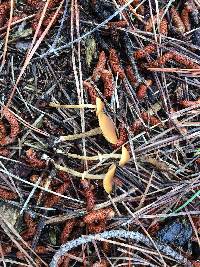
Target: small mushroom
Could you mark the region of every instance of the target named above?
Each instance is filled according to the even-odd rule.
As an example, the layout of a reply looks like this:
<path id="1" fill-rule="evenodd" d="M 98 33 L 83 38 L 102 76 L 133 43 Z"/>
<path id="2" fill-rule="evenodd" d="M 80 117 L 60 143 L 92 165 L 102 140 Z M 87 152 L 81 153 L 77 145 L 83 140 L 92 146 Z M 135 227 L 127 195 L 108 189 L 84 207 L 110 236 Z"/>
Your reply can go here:
<path id="1" fill-rule="evenodd" d="M 104 108 L 104 104 L 98 96 L 96 99 L 96 116 L 97 116 L 102 112 Z"/>
<path id="2" fill-rule="evenodd" d="M 130 155 L 129 152 L 123 144 L 122 149 L 122 153 L 121 158 L 119 162 L 119 166 L 123 167 L 130 159 Z"/>
<path id="3" fill-rule="evenodd" d="M 103 186 L 105 191 L 109 194 L 112 192 L 113 179 L 115 174 L 116 169 L 116 165 L 114 164 L 112 164 L 108 170 L 108 171 L 105 176 L 103 180 Z"/>
<path id="4" fill-rule="evenodd" d="M 102 131 L 102 133 L 106 140 L 112 144 L 116 144 L 118 140 L 115 129 L 115 126 L 112 120 L 111 120 L 103 111 L 98 114 L 99 125 Z"/>

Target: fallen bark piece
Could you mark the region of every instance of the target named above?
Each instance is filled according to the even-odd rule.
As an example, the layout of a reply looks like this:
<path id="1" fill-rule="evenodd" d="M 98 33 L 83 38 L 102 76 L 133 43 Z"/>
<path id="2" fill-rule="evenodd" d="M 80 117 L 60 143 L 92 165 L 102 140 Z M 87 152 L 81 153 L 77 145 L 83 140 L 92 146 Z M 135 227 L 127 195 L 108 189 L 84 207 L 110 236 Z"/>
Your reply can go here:
<path id="1" fill-rule="evenodd" d="M 149 88 L 152 84 L 152 80 L 148 80 L 143 84 L 139 85 L 137 92 L 137 98 L 140 100 L 144 99 L 147 94 L 148 87 Z"/>
<path id="2" fill-rule="evenodd" d="M 131 66 L 129 65 L 128 65 L 125 70 L 127 77 L 132 86 L 135 86 L 137 84 L 137 80 L 136 76 L 133 71 Z"/>
<path id="3" fill-rule="evenodd" d="M 30 149 L 26 151 L 26 161 L 30 166 L 34 168 L 38 168 L 40 169 L 45 167 L 46 165 L 46 164 L 45 160 L 42 160 L 38 158 L 36 152 L 32 150 L 34 149 L 31 148 Z"/>
<path id="4" fill-rule="evenodd" d="M 93 267 L 108 267 L 109 265 L 108 261 L 104 259 L 103 260 L 95 262 L 92 266 Z"/>
<path id="5" fill-rule="evenodd" d="M 102 73 L 105 67 L 106 61 L 106 56 L 104 51 L 102 51 L 99 56 L 99 59 L 96 67 L 93 72 L 92 78 L 96 83 L 100 78 Z"/>
<path id="6" fill-rule="evenodd" d="M 5 200 L 14 200 L 18 198 L 18 197 L 17 193 L 10 191 L 6 189 L 0 187 L 0 198 L 4 199 Z"/>
<path id="7" fill-rule="evenodd" d="M 80 181 L 82 187 L 83 187 L 82 193 L 84 196 L 86 200 L 86 207 L 87 211 L 89 211 L 93 209 L 95 204 L 95 198 L 94 191 L 91 185 L 87 179 L 83 179 L 82 181 L 81 179 L 81 183 Z"/>
<path id="8" fill-rule="evenodd" d="M 10 7 L 10 2 L 6 3 L 4 3 L 0 4 L 0 27 L 2 27 L 4 25 L 7 14 L 8 15 Z"/>
<path id="9" fill-rule="evenodd" d="M 83 86 L 88 93 L 89 96 L 92 104 L 96 104 L 96 99 L 97 95 L 96 91 L 94 87 L 90 82 L 84 81 L 83 82 Z"/>
<path id="10" fill-rule="evenodd" d="M 116 50 L 114 49 L 110 49 L 109 62 L 110 60 L 111 67 L 115 75 L 117 75 L 117 73 L 120 79 L 124 79 L 125 77 L 125 73 L 121 66 L 120 67 L 120 63 Z"/>
<path id="11" fill-rule="evenodd" d="M 182 100 L 179 102 L 181 106 L 183 106 L 185 108 L 197 105 L 200 105 L 200 99 L 199 99 L 195 101 L 187 100 Z"/>
<path id="12" fill-rule="evenodd" d="M 30 215 L 31 214 L 25 213 L 24 220 L 26 224 L 27 228 L 28 229 L 24 231 L 21 233 L 21 237 L 22 236 L 24 240 L 28 240 L 32 238 L 35 234 L 36 233 L 37 223 L 35 222 L 34 221 Z"/>
<path id="13" fill-rule="evenodd" d="M 3 110 L 3 114 L 8 122 L 9 122 L 10 126 L 10 134 L 7 136 L 5 136 L 5 129 L 1 122 L 0 128 L 1 134 L 0 146 L 1 145 L 7 145 L 13 143 L 17 137 L 20 131 L 19 124 L 15 116 L 6 108 Z"/>
<path id="14" fill-rule="evenodd" d="M 60 240 L 61 244 L 62 244 L 66 243 L 69 237 L 69 236 L 73 229 L 76 223 L 76 220 L 74 219 L 70 219 L 72 220 L 67 220 L 67 222 L 66 222 L 61 234 Z"/>
<path id="15" fill-rule="evenodd" d="M 105 70 L 103 70 L 101 76 L 101 80 L 103 81 L 104 87 L 104 95 L 107 99 L 108 98 L 112 97 L 114 90 L 113 76 L 111 71 Z"/>
<path id="16" fill-rule="evenodd" d="M 48 208 L 50 208 L 57 204 L 60 200 L 61 198 L 61 196 L 55 195 L 51 195 L 47 197 L 44 203 L 44 206 Z M 70 182 L 69 181 L 65 181 L 64 183 L 57 188 L 55 192 L 61 194 L 61 195 L 65 193 L 69 187 L 70 186 Z"/>
<path id="17" fill-rule="evenodd" d="M 162 10 L 159 12 L 159 16 L 157 13 L 155 16 L 149 18 L 146 23 L 145 28 L 145 29 L 147 32 L 151 32 L 153 29 L 153 25 L 157 24 L 158 19 L 161 19 L 163 15 L 164 12 Z M 159 28 L 159 32 L 164 35 L 167 35 L 168 31 L 168 23 L 166 19 L 164 17 L 160 22 Z"/>
<path id="18" fill-rule="evenodd" d="M 87 224 L 91 224 L 96 221 L 104 221 L 112 219 L 114 217 L 115 213 L 112 208 L 104 208 L 106 209 L 95 210 L 88 213 L 83 219 L 83 221 Z"/>
<path id="19" fill-rule="evenodd" d="M 183 34 L 185 31 L 185 26 L 182 20 L 178 11 L 173 7 L 172 7 L 170 12 L 171 14 L 173 23 L 176 28 L 179 32 Z"/>
<path id="20" fill-rule="evenodd" d="M 156 44 L 149 44 L 143 48 L 138 50 L 135 52 L 134 51 L 134 56 L 136 60 L 139 59 L 145 58 L 148 54 L 149 55 L 155 51 L 156 51 L 156 46 L 157 48 Z"/>

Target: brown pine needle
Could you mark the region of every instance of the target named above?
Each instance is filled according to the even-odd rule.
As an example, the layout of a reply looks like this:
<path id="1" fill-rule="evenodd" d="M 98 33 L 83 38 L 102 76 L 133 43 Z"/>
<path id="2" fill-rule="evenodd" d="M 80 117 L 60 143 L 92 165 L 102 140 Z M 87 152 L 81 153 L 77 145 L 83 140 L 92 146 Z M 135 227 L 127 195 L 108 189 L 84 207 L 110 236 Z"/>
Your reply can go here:
<path id="1" fill-rule="evenodd" d="M 2 69 L 5 63 L 6 56 L 8 43 L 9 35 L 11 27 L 11 25 L 13 14 L 14 4 L 14 0 L 10 0 L 10 17 L 8 23 L 7 31 L 5 40 L 5 44 L 4 48 L 3 57 L 2 61 L 1 68 Z"/>
<path id="2" fill-rule="evenodd" d="M 64 1 L 65 0 L 62 0 L 62 1 L 59 6 L 51 20 L 49 24 L 44 31 L 41 36 L 38 40 L 35 45 L 27 56 L 27 57 L 23 66 L 18 77 L 14 86 L 9 97 L 8 101 L 6 105 L 6 108 L 8 108 L 11 103 L 12 99 L 14 95 L 18 85 L 24 73 L 32 58 L 34 54 L 42 42 L 49 31 L 61 8 Z M 47 3 L 49 3 L 50 0 L 47 0 L 45 7 L 46 7 Z"/>

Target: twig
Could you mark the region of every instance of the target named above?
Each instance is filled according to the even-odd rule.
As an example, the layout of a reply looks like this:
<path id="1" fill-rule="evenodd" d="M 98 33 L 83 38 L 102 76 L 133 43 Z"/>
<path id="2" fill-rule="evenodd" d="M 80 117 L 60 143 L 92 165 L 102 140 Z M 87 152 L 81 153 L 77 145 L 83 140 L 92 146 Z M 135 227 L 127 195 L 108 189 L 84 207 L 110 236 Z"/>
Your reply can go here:
<path id="1" fill-rule="evenodd" d="M 42 58 L 46 56 L 51 54 L 52 53 L 56 53 L 64 49 L 69 47 L 73 44 L 78 42 L 87 37 L 98 30 L 99 29 L 104 26 L 115 17 L 119 14 L 135 0 L 129 0 L 126 4 L 122 6 L 112 15 L 97 26 L 93 29 L 85 34 L 70 42 L 60 47 L 53 50 L 48 51 L 44 53 L 41 55 L 39 56 Z"/>
<path id="2" fill-rule="evenodd" d="M 57 165 L 59 164 L 54 163 L 55 168 L 61 171 L 63 171 L 73 175 L 77 177 L 79 177 L 83 179 L 85 178 L 88 179 L 100 179 L 100 180 L 104 178 L 105 176 L 105 174 L 99 174 L 101 175 L 94 174 L 90 174 L 86 171 L 82 173 L 79 172 L 65 166 Z"/>
<path id="3" fill-rule="evenodd" d="M 60 258 L 63 256 L 69 251 L 81 245 L 89 243 L 103 238 L 105 239 L 116 238 L 120 238 L 131 239 L 136 242 L 141 242 L 151 247 L 153 246 L 152 242 L 146 237 L 142 234 L 138 232 L 134 232 L 130 231 L 130 232 L 123 230 L 113 230 L 111 231 L 107 231 L 96 235 L 92 235 L 84 236 L 74 240 L 70 241 L 67 243 L 61 246 L 59 250 L 57 251 L 52 260 L 50 263 L 50 267 L 56 267 Z M 163 245 L 155 241 L 154 242 L 159 250 L 166 255 L 171 257 L 178 262 L 183 264 L 186 266 L 192 266 L 190 262 L 185 258 L 174 250 L 169 246 L 167 245 Z"/>
<path id="4" fill-rule="evenodd" d="M 100 128 L 101 127 L 96 127 L 98 128 L 95 128 L 89 131 L 78 134 L 76 134 L 65 136 L 60 136 L 60 138 L 55 142 L 57 143 L 65 141 L 70 141 L 79 139 L 87 137 L 96 136 L 94 135 L 102 134 L 102 132 Z"/>
<path id="5" fill-rule="evenodd" d="M 7 50 L 9 35 L 11 27 L 12 18 L 13 16 L 14 0 L 10 0 L 10 16 L 8 24 L 6 36 L 4 49 L 2 62 L 1 66 L 1 70 L 2 69 L 5 63 L 5 61 Z"/>

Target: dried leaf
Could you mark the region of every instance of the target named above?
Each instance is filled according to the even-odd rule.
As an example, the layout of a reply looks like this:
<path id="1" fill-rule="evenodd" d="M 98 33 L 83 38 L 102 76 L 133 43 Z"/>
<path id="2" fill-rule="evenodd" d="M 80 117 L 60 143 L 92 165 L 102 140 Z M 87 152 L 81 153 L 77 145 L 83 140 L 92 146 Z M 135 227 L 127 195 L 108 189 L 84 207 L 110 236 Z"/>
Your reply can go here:
<path id="1" fill-rule="evenodd" d="M 98 116 L 99 124 L 100 127 L 102 131 L 103 136 L 104 136 L 107 141 L 113 144 L 116 144 L 118 140 L 117 137 L 115 129 L 115 126 L 113 122 L 105 113 L 101 112 L 100 112 Z"/>
<path id="2" fill-rule="evenodd" d="M 130 155 L 128 150 L 127 150 L 125 146 L 122 146 L 122 153 L 121 158 L 119 162 L 119 166 L 123 167 L 130 159 Z"/>
<path id="3" fill-rule="evenodd" d="M 86 62 L 89 67 L 90 67 L 90 66 L 92 62 L 94 57 L 95 57 L 96 51 L 96 43 L 94 38 L 88 38 L 86 41 Z"/>
<path id="4" fill-rule="evenodd" d="M 113 180 L 115 173 L 116 169 L 116 165 L 114 164 L 112 164 L 108 170 L 108 171 L 105 176 L 103 182 L 103 186 L 105 190 L 108 194 L 110 194 L 112 190 Z"/>
<path id="5" fill-rule="evenodd" d="M 57 229 L 54 225 L 54 227 L 51 227 L 49 230 L 49 240 L 52 245 L 56 246 L 57 242 Z"/>
<path id="6" fill-rule="evenodd" d="M 3 218 L 7 221 L 13 226 L 14 226 L 17 221 L 17 220 L 19 216 L 19 212 L 17 208 L 16 210 L 16 208 L 9 205 L 10 204 L 5 204 L 2 202 L 0 202 L 0 214 L 1 218 Z"/>

